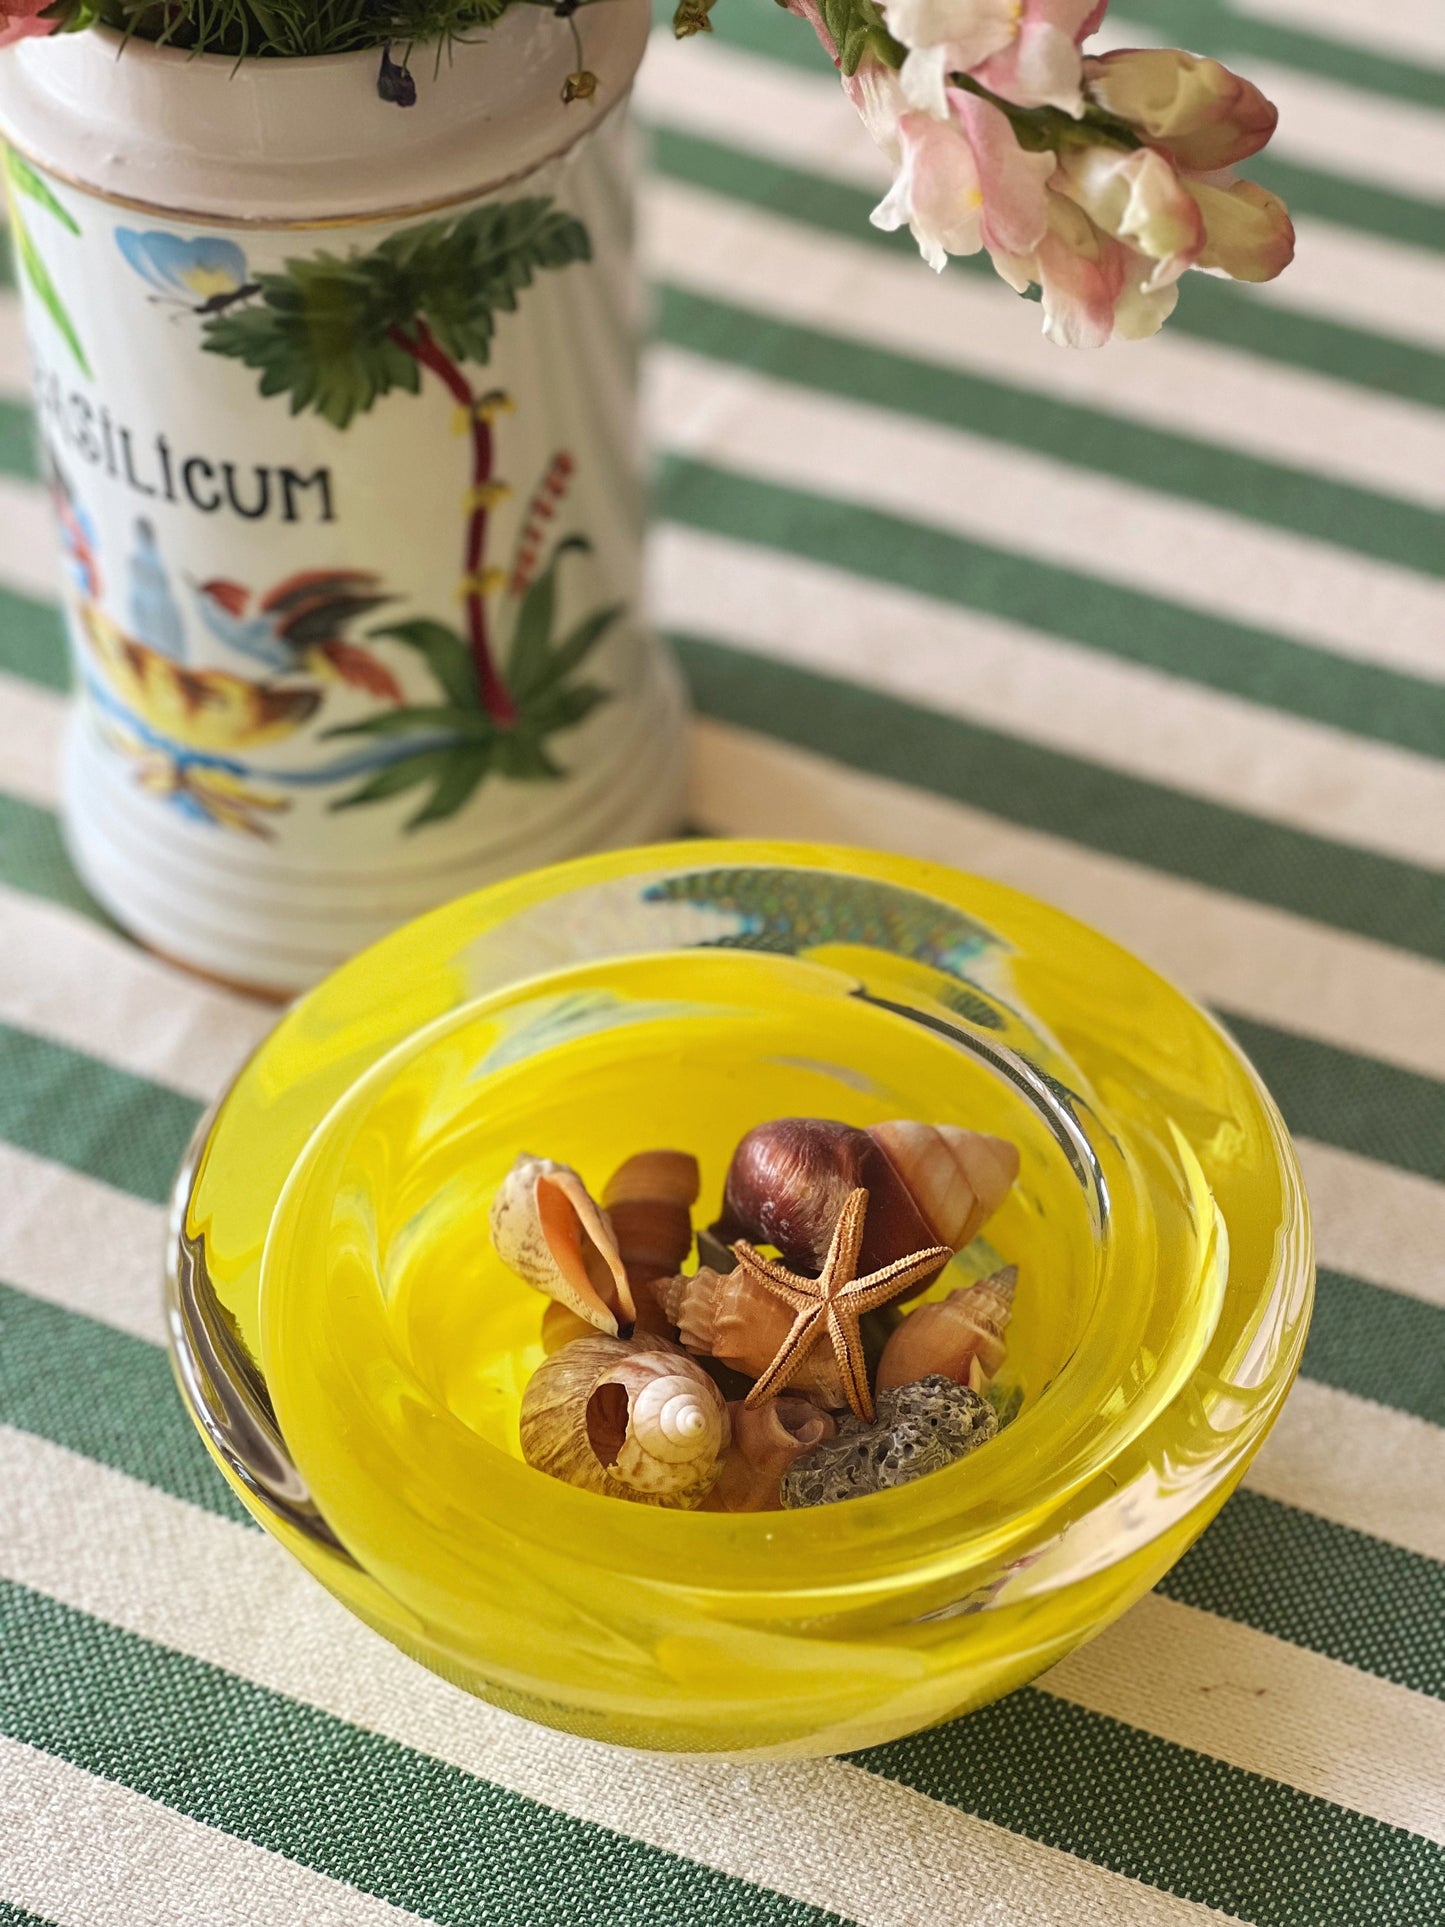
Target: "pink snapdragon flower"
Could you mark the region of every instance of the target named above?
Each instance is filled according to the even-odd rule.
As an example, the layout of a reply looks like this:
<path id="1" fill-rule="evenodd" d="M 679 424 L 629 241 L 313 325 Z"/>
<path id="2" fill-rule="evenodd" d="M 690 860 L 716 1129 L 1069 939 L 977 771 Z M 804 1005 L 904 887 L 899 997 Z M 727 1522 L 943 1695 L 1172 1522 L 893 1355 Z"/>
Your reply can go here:
<path id="1" fill-rule="evenodd" d="M 52 0 L 0 0 L 0 48 L 25 38 L 49 34 L 60 24 L 57 20 L 42 18 L 45 9 L 52 5 Z"/>
<path id="2" fill-rule="evenodd" d="M 949 255 L 971 255 L 984 247 L 1008 253 L 1028 252 L 1042 237 L 1046 227 L 1045 186 L 1054 169 L 1053 155 L 1027 152 L 1018 145 L 1005 115 L 991 104 L 953 89 L 948 90 L 946 120 L 904 106 L 888 126 L 889 93 L 899 85 L 885 69 L 866 75 L 860 90 L 870 97 L 864 116 L 898 167 L 893 186 L 871 215 L 872 224 L 887 231 L 910 226 L 925 262 L 941 272 Z"/>
<path id="3" fill-rule="evenodd" d="M 1146 140 L 1167 152 L 1184 169 L 1204 172 L 1231 166 L 1258 152 L 1271 138 L 1278 120 L 1277 108 L 1253 84 L 1216 61 L 1175 49 L 1121 50 L 1083 61 L 1087 99 L 1106 113 L 1134 127 Z"/>
<path id="4" fill-rule="evenodd" d="M 1105 8 L 1096 0 L 881 0 L 889 32 L 909 51 L 900 72 L 905 95 L 915 108 L 946 118 L 945 93 L 951 76 L 965 73 L 1002 98 L 1023 108 L 1053 105 L 1076 117 L 1083 112 L 1081 40 L 1097 26 Z"/>

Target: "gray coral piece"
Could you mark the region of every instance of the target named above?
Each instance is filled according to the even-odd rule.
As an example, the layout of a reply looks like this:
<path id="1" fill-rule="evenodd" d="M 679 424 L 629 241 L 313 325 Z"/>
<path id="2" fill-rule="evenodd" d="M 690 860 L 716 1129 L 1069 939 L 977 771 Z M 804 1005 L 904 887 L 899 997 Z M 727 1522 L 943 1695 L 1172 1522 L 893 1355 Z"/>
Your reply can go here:
<path id="1" fill-rule="evenodd" d="M 949 1465 L 993 1438 L 1000 1428 L 997 1414 L 987 1399 L 941 1375 L 932 1376 L 879 1394 L 875 1421 L 868 1425 L 851 1414 L 839 1422 L 838 1434 L 794 1461 L 783 1477 L 781 1492 L 783 1507 L 790 1509 L 826 1504 L 899 1486 Z"/>

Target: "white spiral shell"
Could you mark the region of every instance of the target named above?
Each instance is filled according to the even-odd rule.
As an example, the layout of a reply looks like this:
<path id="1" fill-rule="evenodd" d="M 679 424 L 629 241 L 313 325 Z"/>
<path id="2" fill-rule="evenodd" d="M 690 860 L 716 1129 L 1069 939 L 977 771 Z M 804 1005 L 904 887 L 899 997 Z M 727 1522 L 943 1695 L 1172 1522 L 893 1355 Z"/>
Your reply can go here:
<path id="1" fill-rule="evenodd" d="M 658 1505 L 688 1509 L 700 1505 L 716 1479 L 731 1434 L 727 1405 L 712 1378 L 680 1349 L 648 1334 L 627 1341 L 592 1335 L 576 1339 L 543 1361 L 528 1384 L 522 1400 L 520 1432 L 523 1455 L 532 1466 L 591 1491 Z"/>

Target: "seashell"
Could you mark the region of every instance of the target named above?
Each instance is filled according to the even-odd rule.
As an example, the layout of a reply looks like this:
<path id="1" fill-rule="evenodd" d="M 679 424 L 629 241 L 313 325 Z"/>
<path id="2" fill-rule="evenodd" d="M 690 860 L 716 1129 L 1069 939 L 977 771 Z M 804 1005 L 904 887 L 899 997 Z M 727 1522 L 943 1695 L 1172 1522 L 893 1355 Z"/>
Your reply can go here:
<path id="1" fill-rule="evenodd" d="M 719 1478 L 703 1509 L 736 1513 L 780 1508 L 781 1477 L 796 1458 L 836 1434 L 837 1426 L 833 1418 L 807 1399 L 786 1392 L 752 1410 L 739 1401 L 728 1405 L 733 1438 L 724 1456 Z"/>
<path id="2" fill-rule="evenodd" d="M 824 1261 L 834 1227 L 850 1191 L 861 1186 L 870 1192 L 870 1207 L 858 1266 L 861 1274 L 879 1269 L 907 1254 L 938 1243 L 961 1250 L 1004 1197 L 1018 1170 L 1018 1150 L 1007 1141 L 958 1128 L 897 1121 L 865 1129 L 825 1119 L 781 1119 L 756 1127 L 737 1146 L 726 1180 L 723 1215 L 713 1230 L 730 1243 L 740 1237 L 775 1246 L 790 1267 L 817 1272 Z M 925 1275 L 908 1295 L 924 1290 L 931 1279 Z"/>
<path id="3" fill-rule="evenodd" d="M 700 1191 L 700 1175 L 696 1159 L 687 1153 L 669 1150 L 644 1151 L 627 1160 L 611 1177 L 601 1199 L 635 1298 L 637 1322 L 649 1328 L 662 1327 L 662 1319 L 649 1317 L 656 1301 L 648 1288 L 655 1280 L 671 1277 L 680 1270 L 694 1242 L 691 1211 Z"/>
<path id="4" fill-rule="evenodd" d="M 656 1286 L 661 1307 L 687 1351 L 717 1360 L 754 1380 L 773 1362 L 793 1326 L 794 1312 L 739 1268 L 724 1274 L 705 1266 L 692 1274 L 675 1277 Z M 829 1350 L 815 1348 L 791 1380 L 788 1388 L 834 1410 L 848 1404 L 843 1378 Z"/>
<path id="5" fill-rule="evenodd" d="M 619 1315 L 630 1324 L 636 1313 L 628 1277 L 609 1224 L 575 1170 L 564 1164 L 523 1154 L 517 1159 L 493 1200 L 490 1217 L 493 1244 L 503 1262 L 529 1284 L 563 1304 L 598 1330 L 616 1335 Z"/>
<path id="6" fill-rule="evenodd" d="M 530 1466 L 587 1490 L 647 1504 L 691 1510 L 700 1504 L 716 1480 L 731 1431 L 727 1404 L 708 1374 L 682 1351 L 654 1338 L 624 1340 L 593 1334 L 576 1339 L 544 1360 L 527 1384 L 521 1403 L 520 1432 L 523 1455 Z"/>
<path id="7" fill-rule="evenodd" d="M 937 1240 L 961 1251 L 972 1240 L 1002 1202 L 1018 1176 L 1021 1154 L 1010 1140 L 949 1125 L 935 1126 L 897 1119 L 871 1127 L 868 1133 L 898 1172 Z"/>
<path id="8" fill-rule="evenodd" d="M 876 1377 L 879 1391 L 940 1374 L 981 1394 L 986 1391 L 1004 1362 L 1007 1347 L 1004 1334 L 1012 1316 L 1018 1269 L 1011 1265 L 985 1279 L 953 1291 L 944 1300 L 919 1306 L 893 1331 L 882 1352 Z"/>
<path id="9" fill-rule="evenodd" d="M 876 1419 L 869 1425 L 849 1414 L 839 1422 L 836 1435 L 797 1457 L 782 1476 L 780 1491 L 784 1509 L 821 1505 L 894 1488 L 948 1466 L 993 1438 L 1000 1427 L 997 1414 L 985 1398 L 937 1373 L 925 1379 L 880 1392 Z"/>

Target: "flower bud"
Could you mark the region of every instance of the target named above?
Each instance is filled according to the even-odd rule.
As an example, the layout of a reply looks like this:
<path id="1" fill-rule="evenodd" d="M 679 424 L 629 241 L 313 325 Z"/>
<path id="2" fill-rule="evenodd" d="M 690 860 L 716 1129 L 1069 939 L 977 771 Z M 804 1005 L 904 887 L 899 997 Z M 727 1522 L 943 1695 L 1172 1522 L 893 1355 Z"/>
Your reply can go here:
<path id="1" fill-rule="evenodd" d="M 1279 198 L 1253 180 L 1242 179 L 1220 183 L 1188 179 L 1183 184 L 1204 217 L 1205 242 L 1196 264 L 1244 282 L 1263 282 L 1275 278 L 1292 261 L 1294 250 L 1294 230 L 1286 207 Z"/>
<path id="2" fill-rule="evenodd" d="M 1085 91 L 1093 104 L 1138 130 L 1152 143 L 1165 148 L 1180 166 L 1195 171 L 1208 171 L 1231 165 L 1257 152 L 1269 141 L 1277 123 L 1277 110 L 1259 89 L 1218 62 L 1176 49 L 1118 51 L 1084 61 Z"/>

